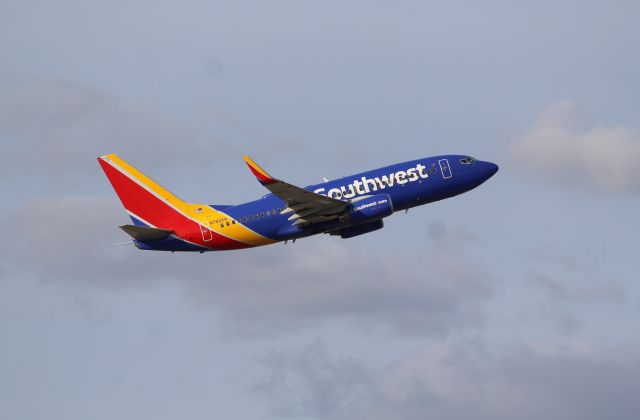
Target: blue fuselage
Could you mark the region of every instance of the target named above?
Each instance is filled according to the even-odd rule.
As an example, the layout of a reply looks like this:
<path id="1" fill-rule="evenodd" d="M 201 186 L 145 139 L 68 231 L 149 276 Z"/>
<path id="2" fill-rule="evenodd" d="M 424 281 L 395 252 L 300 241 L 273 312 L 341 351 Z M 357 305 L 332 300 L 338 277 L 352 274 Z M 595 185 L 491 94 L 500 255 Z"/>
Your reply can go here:
<path id="1" fill-rule="evenodd" d="M 484 182 L 497 172 L 498 166 L 489 162 L 476 160 L 465 155 L 444 155 L 404 162 L 305 187 L 309 191 L 343 200 L 353 200 L 359 197 L 381 194 L 387 194 L 391 199 L 393 211 L 399 211 L 455 196 L 475 188 Z M 287 204 L 273 194 L 268 194 L 260 199 L 235 206 L 214 206 L 251 229 L 274 240 L 283 240 L 299 238 L 344 227 L 345 221 L 336 220 L 305 226 L 294 226 L 295 220 L 289 220 L 289 214 L 280 214 Z"/>

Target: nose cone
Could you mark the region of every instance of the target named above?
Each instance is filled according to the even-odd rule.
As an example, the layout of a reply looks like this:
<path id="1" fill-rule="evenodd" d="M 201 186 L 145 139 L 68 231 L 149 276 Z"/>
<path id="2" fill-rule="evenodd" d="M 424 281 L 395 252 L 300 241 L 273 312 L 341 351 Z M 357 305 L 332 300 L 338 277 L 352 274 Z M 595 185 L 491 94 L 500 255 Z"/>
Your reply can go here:
<path id="1" fill-rule="evenodd" d="M 485 179 L 489 179 L 491 177 L 498 171 L 499 167 L 495 164 L 490 162 L 484 161 L 482 164 L 481 172 L 485 177 Z"/>

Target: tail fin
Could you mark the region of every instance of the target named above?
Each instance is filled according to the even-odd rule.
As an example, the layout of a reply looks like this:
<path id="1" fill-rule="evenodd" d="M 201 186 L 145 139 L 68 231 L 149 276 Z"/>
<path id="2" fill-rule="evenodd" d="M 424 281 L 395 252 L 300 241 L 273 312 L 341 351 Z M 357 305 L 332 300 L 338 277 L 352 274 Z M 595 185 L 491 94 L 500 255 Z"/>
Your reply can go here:
<path id="1" fill-rule="evenodd" d="M 114 153 L 98 157 L 98 161 L 122 203 L 135 225 L 170 229 L 184 221 L 186 216 L 191 213 L 190 205 L 173 194 L 149 178 Z"/>

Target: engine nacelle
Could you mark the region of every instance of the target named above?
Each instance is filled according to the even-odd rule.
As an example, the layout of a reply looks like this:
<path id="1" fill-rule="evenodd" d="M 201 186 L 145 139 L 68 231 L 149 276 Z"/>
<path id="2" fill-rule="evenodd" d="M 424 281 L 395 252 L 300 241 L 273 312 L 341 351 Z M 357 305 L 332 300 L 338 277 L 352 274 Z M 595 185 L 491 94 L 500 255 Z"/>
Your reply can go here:
<path id="1" fill-rule="evenodd" d="M 390 196 L 387 194 L 380 194 L 376 195 L 365 197 L 350 204 L 347 210 L 348 221 L 355 225 L 369 222 L 387 217 L 393 213 L 393 207 Z"/>
<path id="2" fill-rule="evenodd" d="M 384 226 L 382 219 L 378 219 L 373 221 L 343 228 L 336 232 L 331 235 L 340 235 L 344 239 L 349 238 L 371 232 L 380 229 Z"/>

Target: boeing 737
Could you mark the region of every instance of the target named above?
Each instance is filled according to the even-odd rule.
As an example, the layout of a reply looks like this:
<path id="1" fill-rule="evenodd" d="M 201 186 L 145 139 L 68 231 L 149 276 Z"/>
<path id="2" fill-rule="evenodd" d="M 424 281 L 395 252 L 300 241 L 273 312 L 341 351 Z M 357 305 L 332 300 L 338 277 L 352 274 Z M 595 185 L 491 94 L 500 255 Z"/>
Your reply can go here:
<path id="1" fill-rule="evenodd" d="M 99 157 L 98 161 L 133 222 L 119 227 L 131 237 L 133 243 L 138 249 L 169 251 L 215 251 L 241 249 L 287 241 L 322 233 L 349 238 L 375 231 L 383 227 L 383 219 L 396 212 L 455 196 L 478 187 L 498 171 L 496 164 L 461 155 L 448 155 L 425 158 L 397 164 L 301 188 L 273 177 L 246 155 L 244 159 L 255 178 L 271 192 L 259 199 L 236 205 L 210 205 L 185 202 L 149 178 L 114 153 Z"/>

